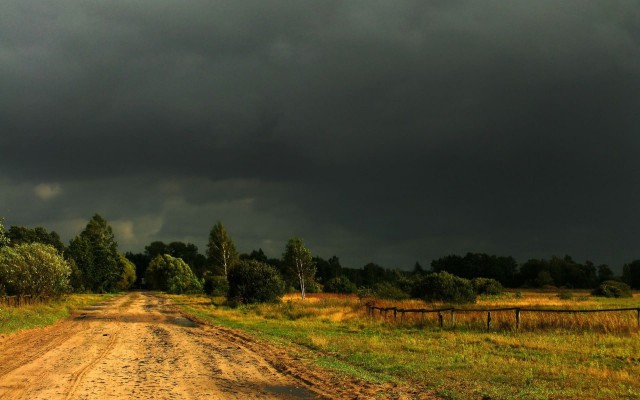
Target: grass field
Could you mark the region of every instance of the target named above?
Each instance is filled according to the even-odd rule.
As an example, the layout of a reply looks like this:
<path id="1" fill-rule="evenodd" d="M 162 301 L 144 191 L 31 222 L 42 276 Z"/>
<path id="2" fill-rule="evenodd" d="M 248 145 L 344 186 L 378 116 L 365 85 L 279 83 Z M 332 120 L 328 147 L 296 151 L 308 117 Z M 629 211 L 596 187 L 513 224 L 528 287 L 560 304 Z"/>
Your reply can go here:
<path id="1" fill-rule="evenodd" d="M 435 319 L 407 321 L 403 324 L 367 317 L 363 301 L 355 297 L 331 295 L 311 295 L 303 302 L 295 296 L 287 296 L 282 303 L 231 308 L 225 306 L 222 300 L 203 297 L 172 296 L 175 302 L 187 312 L 217 324 L 239 328 L 271 341 L 314 351 L 305 353 L 311 362 L 339 373 L 375 382 L 398 382 L 433 390 L 445 399 L 640 399 L 640 339 L 635 312 L 619 315 L 597 314 L 584 317 L 579 315 L 549 316 L 523 315 L 523 329 L 517 333 L 513 327 L 513 315 L 495 316 L 495 329 L 487 333 L 483 315 L 476 317 L 472 314 L 456 317 L 456 326 L 439 327 Z M 573 293 L 569 299 L 560 299 L 557 293 L 525 292 L 508 294 L 498 297 L 480 299 L 474 307 L 504 307 L 589 308 L 640 307 L 640 295 L 630 299 L 603 299 L 591 297 L 588 293 Z M 435 307 L 419 301 L 386 302 L 404 308 Z"/>
<path id="2" fill-rule="evenodd" d="M 106 295 L 86 294 L 72 294 L 58 301 L 53 301 L 49 303 L 32 305 L 17 308 L 0 306 L 0 334 L 7 334 L 26 329 L 44 326 L 52 324 L 61 319 L 69 316 L 71 311 L 91 305 L 115 296 L 110 294 Z"/>

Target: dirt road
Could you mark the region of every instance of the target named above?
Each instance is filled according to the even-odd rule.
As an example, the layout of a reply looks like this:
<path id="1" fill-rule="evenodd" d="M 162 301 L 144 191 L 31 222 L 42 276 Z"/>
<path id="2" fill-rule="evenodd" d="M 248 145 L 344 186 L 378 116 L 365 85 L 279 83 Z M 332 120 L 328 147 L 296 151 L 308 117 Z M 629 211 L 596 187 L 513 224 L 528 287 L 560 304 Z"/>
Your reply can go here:
<path id="1" fill-rule="evenodd" d="M 67 399 L 304 399 L 345 398 L 348 392 L 350 398 L 366 396 L 361 387 L 345 385 L 341 388 L 333 387 L 320 377 L 308 376 L 299 372 L 293 362 L 275 348 L 259 344 L 233 330 L 198 324 L 184 317 L 164 299 L 150 294 L 135 292 L 80 311 L 73 317 L 46 328 L 31 330 L 0 339 L 0 399 L 60 400 Z"/>

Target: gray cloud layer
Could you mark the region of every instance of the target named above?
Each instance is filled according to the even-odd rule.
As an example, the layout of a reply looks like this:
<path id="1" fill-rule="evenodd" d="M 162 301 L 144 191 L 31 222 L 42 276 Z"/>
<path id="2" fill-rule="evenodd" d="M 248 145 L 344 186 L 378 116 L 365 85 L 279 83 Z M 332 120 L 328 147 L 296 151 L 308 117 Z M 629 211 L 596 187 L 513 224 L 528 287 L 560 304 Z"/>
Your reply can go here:
<path id="1" fill-rule="evenodd" d="M 315 254 L 336 254 L 355 267 L 369 261 L 405 267 L 453 252 L 482 251 L 513 255 L 520 259 L 566 253 L 616 266 L 640 255 L 635 244 L 640 236 L 640 172 L 635 165 L 640 143 L 640 5 L 631 1 L 445 1 L 345 2 L 257 1 L 177 2 L 160 1 L 60 2 L 8 0 L 0 4 L 0 214 L 15 224 L 47 224 L 74 236 L 81 222 L 97 211 L 119 226 L 122 246 L 138 250 L 149 240 L 192 240 L 202 246 L 209 228 L 219 219 L 224 221 L 244 251 L 261 246 L 276 256 L 289 235 L 304 235 Z"/>

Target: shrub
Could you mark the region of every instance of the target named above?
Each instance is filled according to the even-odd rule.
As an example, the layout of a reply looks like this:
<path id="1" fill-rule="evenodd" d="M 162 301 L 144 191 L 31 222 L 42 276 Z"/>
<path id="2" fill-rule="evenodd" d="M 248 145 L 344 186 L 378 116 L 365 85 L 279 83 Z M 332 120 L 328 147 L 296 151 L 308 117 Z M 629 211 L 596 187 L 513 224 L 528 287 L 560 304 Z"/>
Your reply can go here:
<path id="1" fill-rule="evenodd" d="M 426 276 L 415 286 L 413 294 L 417 297 L 421 297 L 428 301 L 442 301 L 454 303 L 475 303 L 476 297 L 471 281 L 464 279 L 443 271 L 444 272 L 433 273 Z"/>
<path id="2" fill-rule="evenodd" d="M 479 295 L 498 295 L 503 293 L 504 289 L 501 283 L 495 279 L 485 278 L 478 277 L 471 280 L 475 293 Z"/>
<path id="3" fill-rule="evenodd" d="M 276 302 L 285 292 L 285 285 L 277 270 L 271 266 L 254 260 L 243 260 L 229 270 L 228 278 L 229 288 L 227 296 L 230 301 L 246 304 L 269 302 Z"/>
<path id="4" fill-rule="evenodd" d="M 621 298 L 622 297 L 632 297 L 631 287 L 625 283 L 617 281 L 610 280 L 602 282 L 592 293 L 592 294 L 596 296 L 609 297 Z"/>
<path id="5" fill-rule="evenodd" d="M 213 297 L 226 296 L 228 292 L 229 286 L 228 279 L 224 276 L 220 276 L 218 275 L 214 276 L 206 274 L 204 280 L 204 289 L 205 293 Z"/>
<path id="6" fill-rule="evenodd" d="M 146 279 L 149 285 L 152 289 L 164 291 L 168 293 L 174 293 L 178 294 L 190 292 L 202 292 L 202 284 L 198 281 L 190 267 L 180 258 L 175 258 L 167 254 L 159 255 L 151 261 L 146 271 Z"/>
<path id="7" fill-rule="evenodd" d="M 70 291 L 69 280 L 71 269 L 69 263 L 62 257 L 54 247 L 39 243 L 29 243 L 27 244 L 20 244 L 13 247 L 1 247 L 0 252 L 0 281 L 3 287 L 2 291 L 9 295 L 29 295 L 41 297 L 53 297 Z"/>
<path id="8" fill-rule="evenodd" d="M 563 300 L 569 300 L 573 299 L 573 293 L 569 291 L 565 290 L 563 290 L 559 292 L 558 297 Z"/>
<path id="9" fill-rule="evenodd" d="M 399 288 L 388 282 L 382 282 L 375 285 L 373 291 L 376 297 L 384 299 L 397 300 L 403 300 L 407 299 L 411 296 Z"/>
<path id="10" fill-rule="evenodd" d="M 339 276 L 331 279 L 325 284 L 324 288 L 324 292 L 333 293 L 351 294 L 356 292 L 357 288 L 355 284 L 345 276 Z"/>

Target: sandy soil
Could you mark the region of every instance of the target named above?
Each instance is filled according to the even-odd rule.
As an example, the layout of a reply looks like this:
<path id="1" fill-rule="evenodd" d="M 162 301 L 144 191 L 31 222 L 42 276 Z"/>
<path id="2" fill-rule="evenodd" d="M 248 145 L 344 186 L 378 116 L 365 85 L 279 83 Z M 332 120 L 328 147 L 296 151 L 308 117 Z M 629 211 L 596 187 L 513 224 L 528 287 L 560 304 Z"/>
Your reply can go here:
<path id="1" fill-rule="evenodd" d="M 319 371 L 311 371 L 295 360 L 283 349 L 255 341 L 238 331 L 203 324 L 187 318 L 165 299 L 148 293 L 135 292 L 77 312 L 73 317 L 49 327 L 26 331 L 0 339 L 0 399 L 58 400 L 63 399 L 288 399 L 374 398 L 389 390 L 355 381 L 343 381 Z"/>

